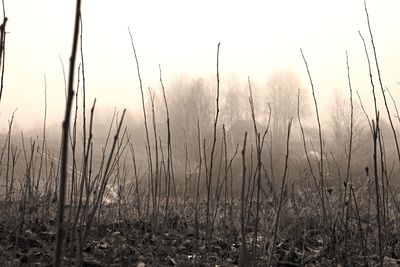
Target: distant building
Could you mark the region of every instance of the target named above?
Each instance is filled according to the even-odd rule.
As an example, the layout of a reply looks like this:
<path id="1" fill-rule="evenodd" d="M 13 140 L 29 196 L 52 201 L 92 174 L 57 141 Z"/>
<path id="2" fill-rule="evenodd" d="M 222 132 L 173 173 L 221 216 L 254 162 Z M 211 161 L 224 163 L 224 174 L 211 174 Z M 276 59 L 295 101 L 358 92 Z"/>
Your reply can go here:
<path id="1" fill-rule="evenodd" d="M 228 130 L 227 131 L 227 139 L 230 140 L 232 147 L 235 147 L 238 143 L 240 147 L 243 144 L 245 132 L 247 132 L 247 142 L 248 144 L 252 143 L 255 144 L 255 132 L 253 120 L 238 120 L 233 123 L 232 127 Z M 256 121 L 256 125 L 258 133 L 260 133 L 262 139 L 262 137 L 266 129 L 266 127 L 265 127 Z"/>

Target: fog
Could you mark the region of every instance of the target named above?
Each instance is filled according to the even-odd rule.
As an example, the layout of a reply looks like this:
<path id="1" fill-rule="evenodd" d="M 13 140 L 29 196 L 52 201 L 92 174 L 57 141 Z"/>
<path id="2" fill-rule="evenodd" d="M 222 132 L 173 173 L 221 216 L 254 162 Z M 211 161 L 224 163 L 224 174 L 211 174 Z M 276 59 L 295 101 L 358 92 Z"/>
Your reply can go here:
<path id="1" fill-rule="evenodd" d="M 308 61 L 322 112 L 327 112 L 333 89 L 348 93 L 345 50 L 348 51 L 353 88 L 358 91 L 368 106 L 372 99 L 365 54 L 358 30 L 369 40 L 363 1 L 337 1 L 330 3 L 318 1 L 217 1 L 204 1 L 197 3 L 185 1 L 146 1 L 141 3 L 128 1 L 90 1 L 83 1 L 83 47 L 88 104 L 96 96 L 99 109 L 127 108 L 134 114 L 140 110 L 140 93 L 135 64 L 127 27 L 132 31 L 138 55 L 144 88 L 150 87 L 156 91 L 160 91 L 158 63 L 162 67 L 165 86 L 167 91 L 183 76 L 189 79 L 202 79 L 215 86 L 216 44 L 221 41 L 220 64 L 221 87 L 224 91 L 233 83 L 247 84 L 248 76 L 260 95 L 265 95 L 268 80 L 275 71 L 290 71 L 296 75 L 302 88 L 310 90 L 307 74 L 299 49 L 302 48 Z M 31 1 L 6 1 L 6 14 L 9 19 L 7 26 L 6 55 L 4 90 L 0 107 L 0 126 L 4 130 L 14 110 L 16 125 L 23 129 L 31 129 L 43 121 L 45 80 L 47 84 L 47 123 L 61 125 L 65 97 L 62 61 L 67 71 L 70 51 L 74 7 L 68 2 L 57 3 L 49 0 Z M 398 46 L 400 35 L 398 11 L 400 7 L 399 1 L 368 1 L 369 10 L 384 83 L 398 98 L 398 69 L 395 64 L 400 61 Z"/>
<path id="2" fill-rule="evenodd" d="M 82 42 L 77 59 L 73 113 L 71 118 L 72 138 L 80 144 L 84 142 L 83 121 L 83 88 L 86 96 L 86 123 L 89 123 L 90 111 L 96 97 L 93 125 L 93 146 L 98 157 L 109 138 L 113 136 L 124 109 L 127 109 L 122 135 L 136 148 L 138 162 L 145 164 L 149 145 L 146 145 L 146 130 L 152 139 L 151 149 L 165 154 L 169 130 L 177 176 L 196 171 L 199 160 L 199 144 L 205 155 L 211 152 L 216 105 L 217 87 L 219 91 L 218 105 L 219 118 L 216 130 L 216 153 L 222 157 L 222 144 L 226 142 L 227 153 L 231 158 L 242 143 L 245 130 L 249 133 L 249 146 L 255 149 L 254 125 L 261 135 L 267 130 L 265 157 L 271 157 L 270 170 L 283 170 L 288 124 L 293 121 L 290 145 L 292 152 L 290 167 L 293 179 L 299 176 L 305 162 L 302 140 L 306 141 L 309 152 L 319 158 L 322 151 L 330 164 L 329 169 L 343 170 L 347 156 L 350 136 L 350 81 L 352 90 L 353 118 L 353 167 L 359 177 L 364 167 L 370 164 L 371 147 L 364 146 L 372 143 L 370 128 L 371 119 L 375 119 L 372 90 L 367 59 L 359 31 L 366 41 L 377 98 L 378 109 L 382 115 L 384 110 L 363 1 L 338 1 L 328 4 L 317 1 L 307 1 L 300 4 L 289 1 L 271 2 L 229 2 L 190 4 L 182 1 L 162 2 L 150 1 L 140 5 L 122 1 L 111 5 L 106 1 L 84 1 L 82 13 Z M 38 141 L 43 140 L 43 125 L 50 153 L 57 153 L 65 104 L 72 28 L 73 6 L 45 1 L 32 2 L 16 1 L 5 5 L 8 19 L 6 43 L 4 89 L 0 105 L 0 129 L 3 136 L 7 134 L 10 121 L 13 115 L 12 134 Z M 368 1 L 372 29 L 384 88 L 389 89 L 395 101 L 400 96 L 396 63 L 400 61 L 400 54 L 396 46 L 400 41 L 396 9 L 400 4 L 394 1 L 385 1 L 385 5 L 378 5 L 378 1 Z M 386 145 L 386 152 L 390 161 L 395 155 L 395 145 L 387 117 L 381 115 L 380 126 Z M 132 40 L 136 49 L 142 84 L 139 81 Z M 321 123 L 323 149 L 319 150 L 318 123 Z M 395 119 L 393 102 L 386 91 L 390 111 Z M 220 41 L 218 68 L 219 84 L 217 80 L 217 45 Z M 239 162 L 237 157 L 232 168 L 239 174 Z M 164 88 L 169 110 L 167 115 L 162 84 Z M 23 140 L 18 137 L 13 140 L 20 145 Z M 142 103 L 147 114 L 144 119 Z M 254 124 L 251 105 L 254 105 Z M 308 74 L 312 77 L 313 89 Z M 128 26 L 132 34 L 131 41 Z"/>

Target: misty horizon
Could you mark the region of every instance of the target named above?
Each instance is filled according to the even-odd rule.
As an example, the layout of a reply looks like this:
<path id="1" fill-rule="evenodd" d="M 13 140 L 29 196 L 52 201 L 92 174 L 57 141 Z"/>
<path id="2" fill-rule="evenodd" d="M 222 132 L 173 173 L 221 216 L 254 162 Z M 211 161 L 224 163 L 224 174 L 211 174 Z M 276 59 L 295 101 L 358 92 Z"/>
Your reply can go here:
<path id="1" fill-rule="evenodd" d="M 364 49 L 357 30 L 362 32 L 365 39 L 369 39 L 362 1 L 337 1 L 328 5 L 313 1 L 297 4 L 284 1 L 280 3 L 268 2 L 231 3 L 232 12 L 225 12 L 223 1 L 215 6 L 208 2 L 192 6 L 178 1 L 163 4 L 155 2 L 141 6 L 122 1 L 111 7 L 104 1 L 85 1 L 82 8 L 83 28 L 83 50 L 85 63 L 87 104 L 92 102 L 95 96 L 99 107 L 127 109 L 135 113 L 141 110 L 139 85 L 127 27 L 131 28 L 138 55 L 144 88 L 150 87 L 155 91 L 160 91 L 158 65 L 161 65 L 166 90 L 183 76 L 189 79 L 204 79 L 215 85 L 216 44 L 221 41 L 220 66 L 221 90 L 227 89 L 229 83 L 236 82 L 245 87 L 249 76 L 255 90 L 265 94 L 267 81 L 274 71 L 292 71 L 297 75 L 304 90 L 311 90 L 299 49 L 302 48 L 309 63 L 321 111 L 325 113 L 334 89 L 348 95 L 347 73 L 345 52 L 348 51 L 353 89 L 359 92 L 368 110 L 372 111 L 370 103 L 372 99 Z M 33 127 L 43 120 L 45 77 L 47 86 L 48 114 L 48 124 L 60 123 L 64 112 L 62 103 L 65 99 L 62 60 L 67 75 L 70 45 L 69 34 L 72 8 L 68 5 L 56 6 L 44 0 L 33 3 L 20 1 L 7 3 L 6 9 L 9 19 L 7 26 L 7 51 L 4 84 L 6 88 L 3 93 L 0 111 L 0 128 L 7 128 L 7 123 L 16 108 L 15 121 L 24 129 Z M 389 26 L 396 24 L 396 1 L 386 1 L 384 5 L 374 1 L 369 1 L 372 24 L 384 85 L 388 86 L 394 96 L 398 97 L 398 70 L 395 65 L 400 59 L 400 54 L 395 44 L 399 42 L 399 28 Z M 163 12 L 155 11 L 157 20 L 151 21 L 141 14 L 151 13 L 153 4 L 164 6 Z M 30 19 L 30 29 L 41 28 L 40 32 L 28 30 L 24 21 L 31 18 L 31 14 L 43 14 Z M 103 15 L 120 13 L 116 20 L 101 20 Z M 205 20 L 200 20 L 201 11 L 209 11 L 211 15 Z M 29 12 L 20 12 L 19 5 L 24 5 Z M 286 4 L 292 4 L 292 10 Z"/>

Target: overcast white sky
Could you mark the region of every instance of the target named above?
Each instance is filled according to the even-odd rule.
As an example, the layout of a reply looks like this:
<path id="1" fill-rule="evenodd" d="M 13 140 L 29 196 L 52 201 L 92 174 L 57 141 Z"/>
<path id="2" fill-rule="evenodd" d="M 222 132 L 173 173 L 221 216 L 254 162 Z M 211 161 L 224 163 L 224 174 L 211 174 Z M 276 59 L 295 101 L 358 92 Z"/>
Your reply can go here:
<path id="1" fill-rule="evenodd" d="M 234 76 L 245 82 L 248 76 L 262 87 L 275 69 L 290 69 L 298 74 L 304 86 L 309 85 L 299 49 L 301 47 L 306 55 L 314 80 L 318 97 L 322 103 L 328 103 L 331 90 L 336 88 L 347 90 L 347 78 L 344 52 L 348 49 L 354 90 L 359 90 L 368 101 L 371 97 L 365 56 L 358 30 L 369 40 L 365 15 L 362 0 L 340 0 L 332 1 L 310 0 L 259 0 L 205 0 L 201 1 L 173 0 L 166 1 L 156 0 L 137 1 L 127 0 L 83 0 L 83 31 L 86 77 L 88 94 L 98 97 L 98 103 L 111 106 L 119 105 L 132 108 L 138 104 L 139 90 L 134 59 L 127 28 L 131 27 L 141 67 L 144 86 L 158 86 L 158 63 L 162 66 L 164 79 L 168 87 L 168 81 L 179 75 L 212 77 L 215 73 L 217 43 L 221 41 L 220 63 L 221 79 Z M 44 74 L 47 78 L 50 120 L 60 119 L 63 113 L 64 89 L 62 72 L 59 56 L 63 59 L 67 71 L 71 45 L 74 1 L 48 0 L 5 0 L 6 14 L 9 19 L 7 26 L 5 87 L 0 106 L 0 125 L 7 121 L 14 109 L 18 108 L 16 119 L 24 126 L 31 127 L 40 122 L 43 116 L 44 90 Z M 400 0 L 367 0 L 384 82 L 395 94 L 398 90 L 400 53 L 398 48 L 400 43 Z"/>

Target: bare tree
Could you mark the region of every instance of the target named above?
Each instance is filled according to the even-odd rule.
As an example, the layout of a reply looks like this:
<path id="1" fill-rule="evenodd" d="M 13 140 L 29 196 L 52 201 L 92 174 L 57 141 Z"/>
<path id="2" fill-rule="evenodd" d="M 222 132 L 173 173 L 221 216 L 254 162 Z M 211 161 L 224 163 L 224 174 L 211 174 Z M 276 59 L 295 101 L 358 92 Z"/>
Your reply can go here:
<path id="1" fill-rule="evenodd" d="M 185 150 L 182 144 L 184 139 L 188 141 L 188 151 L 190 158 L 195 159 L 197 156 L 197 147 L 194 142 L 190 142 L 197 139 L 197 121 L 199 121 L 201 131 L 206 137 L 211 134 L 210 127 L 212 124 L 214 111 L 213 110 L 213 97 L 210 86 L 206 80 L 198 78 L 196 79 L 190 79 L 180 78 L 167 87 L 169 91 L 168 94 L 170 98 L 168 105 L 169 106 L 171 121 L 171 133 L 174 137 L 173 143 L 174 149 L 178 158 L 185 158 Z"/>
<path id="2" fill-rule="evenodd" d="M 344 168 L 346 159 L 348 154 L 348 145 L 350 137 L 350 122 L 351 116 L 349 108 L 349 99 L 346 99 L 342 92 L 338 90 L 334 90 L 332 100 L 328 108 L 328 124 L 330 133 L 329 137 L 331 137 L 330 144 L 332 152 L 338 165 Z M 362 145 L 369 139 L 368 124 L 359 105 L 354 104 L 353 127 L 353 137 L 352 154 L 360 156 Z"/>
<path id="3" fill-rule="evenodd" d="M 245 115 L 243 111 L 246 106 L 246 98 L 242 89 L 242 85 L 235 81 L 231 81 L 226 92 L 224 93 L 223 98 L 222 115 L 222 119 L 225 125 L 229 128 L 237 121 L 243 119 Z"/>
<path id="4" fill-rule="evenodd" d="M 291 71 L 284 70 L 274 72 L 267 81 L 267 89 L 266 93 L 267 101 L 271 105 L 272 119 L 272 134 L 277 137 L 282 137 L 286 136 L 287 126 L 291 118 L 297 115 L 297 92 L 301 87 L 299 79 L 295 73 Z M 307 103 L 307 96 L 305 89 L 301 96 L 301 103 L 303 103 L 303 107 L 300 111 L 302 117 L 310 113 Z M 268 105 L 265 105 L 267 110 L 269 110 Z"/>

